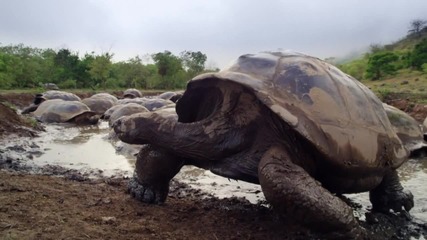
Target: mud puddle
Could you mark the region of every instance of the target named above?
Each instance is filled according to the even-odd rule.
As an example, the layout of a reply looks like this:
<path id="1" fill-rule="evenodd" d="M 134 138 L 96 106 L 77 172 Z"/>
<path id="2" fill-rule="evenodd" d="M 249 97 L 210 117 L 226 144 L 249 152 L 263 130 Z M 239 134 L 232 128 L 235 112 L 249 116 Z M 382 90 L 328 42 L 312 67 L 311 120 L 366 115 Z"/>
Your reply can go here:
<path id="1" fill-rule="evenodd" d="M 35 154 L 32 161 L 36 166 L 52 165 L 56 165 L 67 168 L 75 169 L 85 173 L 97 172 L 107 177 L 114 175 L 122 175 L 128 177 L 132 176 L 136 158 L 132 155 L 136 150 L 131 150 L 117 151 L 120 149 L 128 146 L 122 146 L 122 142 L 110 138 L 110 129 L 106 122 L 102 122 L 96 126 L 77 127 L 70 125 L 46 125 L 46 131 L 37 138 L 33 140 L 41 154 Z M 175 178 L 180 181 L 189 184 L 193 187 L 207 192 L 221 198 L 234 196 L 239 197 L 243 197 L 254 203 L 264 200 L 260 185 L 258 185 L 224 178 L 213 174 L 208 171 L 202 169 L 189 166 L 184 166 L 180 172 Z"/>
<path id="2" fill-rule="evenodd" d="M 85 172 L 90 172 L 94 169 L 106 176 L 110 176 L 120 174 L 126 176 L 131 176 L 133 171 L 133 167 L 135 163 L 135 157 L 128 155 L 118 154 L 114 146 L 114 141 L 109 139 L 110 130 L 106 122 L 102 122 L 98 125 L 94 126 L 79 127 L 63 125 L 50 125 L 46 126 L 46 132 L 42 133 L 40 137 L 36 139 L 35 144 L 37 144 L 43 153 L 43 154 L 34 157 L 33 162 L 35 165 L 42 166 L 48 164 L 74 169 Z"/>

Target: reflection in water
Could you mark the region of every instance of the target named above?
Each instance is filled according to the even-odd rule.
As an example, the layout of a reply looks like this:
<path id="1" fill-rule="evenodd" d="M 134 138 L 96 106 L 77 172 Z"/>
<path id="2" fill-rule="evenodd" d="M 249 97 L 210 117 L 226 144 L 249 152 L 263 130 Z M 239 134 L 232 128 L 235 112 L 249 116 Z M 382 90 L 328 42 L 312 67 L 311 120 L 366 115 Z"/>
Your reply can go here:
<path id="1" fill-rule="evenodd" d="M 44 154 L 38 157 L 34 158 L 34 163 L 40 165 L 49 164 L 53 164 L 75 169 L 82 170 L 93 168 L 103 170 L 105 175 L 113 175 L 117 172 L 121 172 L 125 171 L 125 175 L 131 176 L 136 158 L 117 154 L 114 147 L 111 143 L 105 140 L 109 132 L 108 125 L 104 122 L 96 126 L 78 127 L 70 127 L 58 125 L 48 125 L 46 133 L 39 138 L 37 144 L 43 149 L 47 149 Z"/>
<path id="2" fill-rule="evenodd" d="M 117 154 L 113 144 L 106 139 L 110 131 L 106 122 L 101 122 L 99 126 L 82 127 L 78 128 L 65 125 L 48 125 L 46 133 L 36 140 L 38 145 L 43 149 L 47 149 L 44 154 L 34 159 L 35 163 L 40 165 L 49 164 L 54 164 L 81 170 L 97 168 L 103 170 L 105 175 L 111 175 L 116 173 L 125 171 L 129 177 L 132 173 L 135 162 L 135 156 Z M 230 197 L 234 196 L 247 198 L 250 202 L 255 203 L 264 199 L 260 186 L 240 181 L 231 180 L 213 174 L 205 170 L 189 166 L 185 166 L 175 178 L 189 184 L 193 187 L 215 195 L 219 197 Z M 403 186 L 414 194 L 415 200 L 415 207 L 410 211 L 415 220 L 427 224 L 427 187 L 425 184 L 427 181 L 427 158 L 418 160 L 411 160 L 406 163 L 399 169 L 399 173 Z M 347 197 L 363 206 L 361 211 L 355 213 L 363 218 L 364 213 L 371 205 L 369 201 L 368 193 L 360 194 L 348 194 Z"/>
<path id="3" fill-rule="evenodd" d="M 399 169 L 399 173 L 402 180 L 402 185 L 413 193 L 415 200 L 415 206 L 411 211 L 411 215 L 416 219 L 427 224 L 427 169 L 427 158 L 422 158 L 424 159 L 412 160 L 407 162 Z"/>

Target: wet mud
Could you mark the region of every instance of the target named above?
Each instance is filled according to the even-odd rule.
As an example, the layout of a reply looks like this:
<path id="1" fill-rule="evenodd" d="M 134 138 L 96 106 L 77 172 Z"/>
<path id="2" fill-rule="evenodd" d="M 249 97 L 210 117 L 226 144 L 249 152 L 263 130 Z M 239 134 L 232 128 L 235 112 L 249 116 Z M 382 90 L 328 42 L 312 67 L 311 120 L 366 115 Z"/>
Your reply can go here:
<path id="1" fill-rule="evenodd" d="M 135 159 L 133 155 L 117 152 L 117 142 L 110 138 L 110 130 L 104 122 L 97 126 L 85 127 L 76 127 L 69 125 L 53 125 L 45 126 L 46 131 L 39 133 L 39 137 L 11 137 L 2 140 L 0 151 L 0 175 L 4 178 L 20 178 L 13 181 L 4 181 L 1 186 L 3 193 L 13 194 L 32 192 L 37 195 L 41 188 L 61 191 L 55 187 L 51 189 L 47 186 L 40 186 L 39 181 L 44 181 L 63 182 L 65 189 L 67 184 L 81 184 L 86 187 L 85 194 L 80 200 L 84 202 L 93 194 L 91 186 L 95 188 L 100 184 L 109 190 L 99 196 L 100 204 L 112 205 L 108 191 L 114 191 L 115 197 L 125 201 L 138 205 L 127 211 L 144 211 L 147 207 L 160 209 L 182 207 L 182 204 L 198 204 L 190 215 L 185 211 L 177 218 L 176 226 L 183 225 L 177 219 L 191 217 L 192 214 L 211 214 L 214 208 L 216 212 L 211 222 L 199 228 L 217 234 L 219 228 L 230 228 L 229 217 L 236 217 L 233 229 L 227 234 L 222 233 L 214 236 L 183 234 L 182 239 L 223 239 L 241 238 L 260 239 L 269 236 L 270 239 L 322 239 L 323 237 L 315 234 L 306 229 L 293 225 L 291 219 L 282 219 L 276 215 L 264 199 L 260 186 L 219 177 L 204 170 L 192 167 L 184 167 L 171 184 L 171 190 L 166 204 L 162 206 L 152 206 L 139 203 L 126 194 L 126 186 L 132 173 Z M 411 212 L 411 219 L 391 213 L 391 215 L 373 214 L 369 211 L 370 205 L 367 194 L 354 194 L 345 196 L 347 202 L 352 206 L 362 225 L 371 232 L 371 239 L 424 239 L 427 234 L 427 188 L 424 184 L 427 180 L 427 159 L 411 160 L 401 168 L 400 174 L 404 187 L 411 190 L 415 196 L 416 206 Z M 111 218 L 106 214 L 105 218 L 101 217 L 96 221 L 117 223 L 117 217 Z M 36 179 L 37 186 L 28 181 L 24 187 L 20 187 L 25 181 L 21 182 L 22 178 Z M 161 235 L 150 235 L 150 239 L 158 237 L 163 239 L 170 230 L 165 230 Z M 9 236 L 24 236 L 3 229 L 3 233 Z M 238 228 L 246 229 L 242 225 L 247 224 L 252 228 L 241 232 Z M 280 230 L 283 223 L 287 226 L 286 231 Z M 258 220 L 249 223 L 249 216 Z M 1 200 L 2 205 L 6 203 L 3 194 Z M 19 217 L 12 214 L 7 217 Z M 258 231 L 252 229 L 255 224 Z M 126 233 L 122 239 L 128 239 Z M 61 199 L 67 198 L 68 192 Z M 12 226 L 9 222 L 5 226 Z M 200 220 L 195 218 L 195 223 Z M 80 209 L 84 212 L 88 209 Z"/>

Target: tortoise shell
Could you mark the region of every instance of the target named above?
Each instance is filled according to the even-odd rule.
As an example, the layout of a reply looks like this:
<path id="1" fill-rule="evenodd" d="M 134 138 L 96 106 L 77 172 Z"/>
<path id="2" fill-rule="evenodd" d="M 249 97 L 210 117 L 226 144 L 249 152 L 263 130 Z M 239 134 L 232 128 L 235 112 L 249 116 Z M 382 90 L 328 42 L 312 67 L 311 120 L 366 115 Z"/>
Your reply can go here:
<path id="1" fill-rule="evenodd" d="M 356 166 L 370 167 L 374 168 L 385 166 L 398 167 L 406 160 L 408 154 L 401 142 L 393 130 L 380 100 L 366 87 L 358 81 L 330 64 L 317 58 L 293 52 L 263 52 L 265 53 L 243 55 L 233 64 L 228 68 L 216 73 L 207 73 L 197 76 L 189 82 L 183 98 L 208 90 L 203 88 L 203 82 L 213 80 L 236 83 L 248 89 L 266 106 L 283 120 L 283 124 L 287 124 L 315 146 L 318 151 L 323 154 L 328 162 L 345 168 Z M 179 116 L 192 109 L 183 105 L 189 101 L 178 101 L 176 109 Z"/>
<path id="2" fill-rule="evenodd" d="M 81 102 L 77 101 L 65 101 L 61 99 L 53 99 L 51 100 L 47 100 L 41 103 L 37 110 L 33 113 L 36 118 L 37 119 L 42 122 L 49 123 L 62 123 L 67 122 L 80 115 L 84 113 L 92 113 L 92 116 L 96 114 L 90 110 L 88 106 Z"/>

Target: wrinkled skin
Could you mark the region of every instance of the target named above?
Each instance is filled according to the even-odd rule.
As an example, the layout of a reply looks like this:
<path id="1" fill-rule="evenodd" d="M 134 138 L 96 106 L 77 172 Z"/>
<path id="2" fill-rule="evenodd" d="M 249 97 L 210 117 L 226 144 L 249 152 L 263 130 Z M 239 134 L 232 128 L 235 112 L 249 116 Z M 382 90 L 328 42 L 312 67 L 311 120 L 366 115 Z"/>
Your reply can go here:
<path id="1" fill-rule="evenodd" d="M 215 79 L 208 79 L 202 82 L 197 91 L 191 92 L 187 90 L 177 106 L 178 120 L 169 113 L 161 111 L 137 114 L 119 119 L 114 125 L 114 130 L 122 141 L 134 144 L 150 144 L 148 150 L 141 151 L 137 158 L 136 177 L 130 187 L 130 192 L 139 200 L 151 203 L 160 203 L 164 201 L 170 179 L 178 172 L 182 165 L 190 164 L 209 170 L 216 174 L 229 178 L 260 184 L 266 198 L 274 208 L 284 215 L 290 216 L 298 222 L 316 230 L 329 233 L 330 237 L 348 239 L 362 239 L 365 231 L 358 224 L 352 213 L 352 209 L 334 194 L 370 191 L 370 198 L 375 211 L 387 212 L 391 209 L 397 212 L 408 212 L 413 206 L 413 195 L 404 191 L 399 182 L 396 170 L 384 163 L 374 166 L 361 162 L 354 167 L 336 165 L 310 141 L 260 101 L 251 89 L 237 83 Z M 190 86 L 197 86 L 197 82 Z"/>

